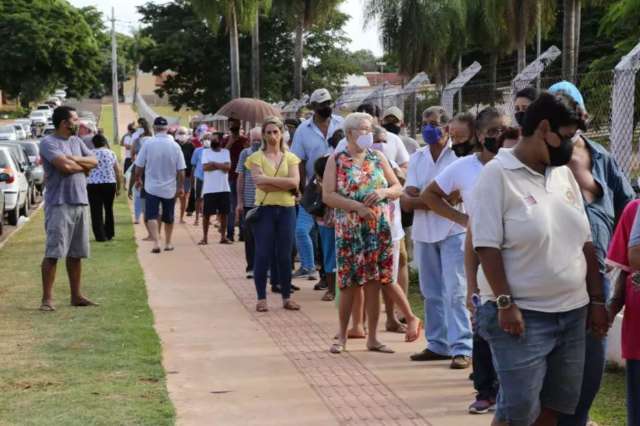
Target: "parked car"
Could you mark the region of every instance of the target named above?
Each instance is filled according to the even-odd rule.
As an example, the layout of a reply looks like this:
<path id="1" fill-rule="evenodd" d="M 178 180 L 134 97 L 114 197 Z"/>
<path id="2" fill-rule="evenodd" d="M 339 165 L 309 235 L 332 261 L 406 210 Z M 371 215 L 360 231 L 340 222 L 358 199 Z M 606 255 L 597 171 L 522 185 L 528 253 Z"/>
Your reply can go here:
<path id="1" fill-rule="evenodd" d="M 6 125 L 4 126 L 0 126 L 0 140 L 7 141 L 7 140 L 14 141 L 18 139 L 18 135 L 13 125 Z"/>
<path id="2" fill-rule="evenodd" d="M 52 117 L 53 113 L 53 108 L 49 105 L 45 103 L 43 104 L 39 104 L 36 108 L 36 110 L 46 112 L 48 118 Z"/>
<path id="3" fill-rule="evenodd" d="M 51 96 L 53 97 L 49 97 L 45 103 L 53 107 L 54 108 L 62 105 L 62 104 L 61 100 L 57 97 L 55 96 Z"/>
<path id="4" fill-rule="evenodd" d="M 28 182 L 28 209 L 33 199 L 35 202 L 36 192 L 36 187 L 35 176 L 33 175 L 33 171 L 36 165 L 32 164 L 26 151 L 22 146 L 15 141 L 0 141 L 0 147 L 4 146 L 10 148 L 14 160 L 19 167 L 21 172 L 24 174 Z"/>
<path id="5" fill-rule="evenodd" d="M 20 145 L 27 155 L 30 163 L 30 172 L 33 183 L 37 192 L 42 193 L 44 182 L 44 170 L 40 154 L 40 150 L 38 141 L 33 139 L 23 140 L 15 142 Z M 37 203 L 36 190 L 31 191 L 31 204 Z"/>
<path id="6" fill-rule="evenodd" d="M 54 92 L 54 96 L 62 100 L 64 100 L 65 99 L 67 94 L 65 90 L 63 89 L 59 89 Z"/>
<path id="7" fill-rule="evenodd" d="M 3 212 L 8 214 L 8 223 L 13 226 L 17 226 L 20 215 L 28 216 L 29 210 L 28 182 L 26 177 L 12 156 L 10 148 L 4 146 L 0 146 L 0 172 L 9 175 L 5 181 L 0 183 L 0 190 L 3 195 L 4 205 Z"/>
<path id="8" fill-rule="evenodd" d="M 4 218 L 5 206 L 5 202 L 3 192 L 0 188 L 0 237 L 3 233 Z M 6 173 L 3 169 L 0 164 L 0 185 L 5 182 L 9 181 L 13 177 Z"/>
<path id="9" fill-rule="evenodd" d="M 44 110 L 35 110 L 30 113 L 29 118 L 31 120 L 32 124 L 39 124 L 46 125 L 49 117 L 49 114 Z"/>
<path id="10" fill-rule="evenodd" d="M 47 124 L 42 131 L 41 137 L 42 136 L 44 136 L 49 135 L 55 133 L 55 127 L 51 124 Z"/>
<path id="11" fill-rule="evenodd" d="M 22 124 L 13 122 L 15 123 L 11 124 L 11 126 L 13 126 L 16 132 L 18 140 L 22 140 L 27 139 L 28 134 L 26 130 L 23 128 Z"/>

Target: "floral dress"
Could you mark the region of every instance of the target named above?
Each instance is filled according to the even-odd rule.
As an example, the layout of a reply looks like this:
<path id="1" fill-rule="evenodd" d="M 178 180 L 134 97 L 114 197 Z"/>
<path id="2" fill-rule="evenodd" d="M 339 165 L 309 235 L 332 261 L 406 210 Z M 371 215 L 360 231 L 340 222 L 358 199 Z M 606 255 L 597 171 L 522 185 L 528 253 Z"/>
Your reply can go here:
<path id="1" fill-rule="evenodd" d="M 338 285 L 342 288 L 364 285 L 367 281 L 378 281 L 382 284 L 392 284 L 393 263 L 389 203 L 384 199 L 372 208 L 376 217 L 372 219 L 365 219 L 360 217 L 357 212 L 350 212 L 340 209 L 335 209 L 335 223 Z M 388 187 L 380 159 L 374 151 L 368 150 L 361 165 L 355 164 L 347 150 L 339 152 L 336 156 L 336 192 L 344 197 L 358 201 L 363 201 L 367 195 L 376 190 Z"/>

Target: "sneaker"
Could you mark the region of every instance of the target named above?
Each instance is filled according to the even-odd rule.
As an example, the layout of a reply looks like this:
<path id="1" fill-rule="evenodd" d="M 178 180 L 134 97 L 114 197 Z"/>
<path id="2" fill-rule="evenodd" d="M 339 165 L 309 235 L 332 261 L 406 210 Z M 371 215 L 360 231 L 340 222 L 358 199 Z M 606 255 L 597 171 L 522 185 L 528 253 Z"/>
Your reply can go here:
<path id="1" fill-rule="evenodd" d="M 495 400 L 487 399 L 478 395 L 475 400 L 468 408 L 468 412 L 471 414 L 484 414 L 490 411 L 495 411 Z"/>
<path id="2" fill-rule="evenodd" d="M 452 360 L 450 367 L 452 369 L 465 369 L 470 367 L 471 365 L 471 358 L 467 356 L 461 355 L 455 355 Z"/>
<path id="3" fill-rule="evenodd" d="M 314 272 L 308 269 L 301 267 L 299 269 L 292 274 L 292 278 L 296 279 L 297 278 L 309 278 Z"/>
<path id="4" fill-rule="evenodd" d="M 325 280 L 321 279 L 318 283 L 314 285 L 314 290 L 320 291 L 321 290 L 326 290 L 328 289 L 328 285 Z"/>
<path id="5" fill-rule="evenodd" d="M 307 277 L 308 280 L 310 281 L 314 281 L 319 280 L 318 274 L 316 270 L 315 269 L 311 271 L 310 271 Z"/>
<path id="6" fill-rule="evenodd" d="M 246 272 L 246 278 L 248 279 L 252 279 L 253 277 L 253 271 L 251 270 L 247 271 Z"/>

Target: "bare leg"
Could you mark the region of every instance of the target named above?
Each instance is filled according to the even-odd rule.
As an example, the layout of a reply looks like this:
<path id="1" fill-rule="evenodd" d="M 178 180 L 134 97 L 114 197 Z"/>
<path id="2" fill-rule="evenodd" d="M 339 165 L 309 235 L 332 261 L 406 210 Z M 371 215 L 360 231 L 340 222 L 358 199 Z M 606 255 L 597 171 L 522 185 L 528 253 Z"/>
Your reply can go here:
<path id="1" fill-rule="evenodd" d="M 557 421 L 558 414 L 556 411 L 546 407 L 542 407 L 539 417 L 535 421 L 532 426 L 557 426 Z"/>
<path id="2" fill-rule="evenodd" d="M 227 225 L 227 221 L 228 215 L 226 214 L 220 214 L 219 216 L 218 214 L 220 236 L 221 234 L 220 241 L 222 241 L 220 242 L 227 241 L 226 235 Z"/>
<path id="3" fill-rule="evenodd" d="M 366 333 L 363 326 L 364 318 L 364 301 L 365 303 L 364 291 L 362 287 L 358 287 L 353 289 L 353 299 L 351 319 L 352 319 L 352 327 L 349 331 L 349 336 L 355 336 L 364 337 Z M 342 298 L 342 288 L 340 296 Z"/>
<path id="4" fill-rule="evenodd" d="M 346 344 L 348 335 L 347 330 L 354 302 L 354 296 L 358 291 L 360 289 L 351 287 L 352 288 L 345 288 L 340 290 L 339 315 L 339 327 L 338 340 L 340 344 Z"/>
<path id="5" fill-rule="evenodd" d="M 386 320 L 386 327 L 387 331 L 404 331 L 404 327 L 399 321 L 395 313 L 395 305 L 394 300 L 389 296 L 389 292 L 383 290 L 382 295 L 385 304 Z M 387 287 L 386 285 L 382 287 Z"/>
<path id="6" fill-rule="evenodd" d="M 210 216 L 208 215 L 203 215 L 202 223 L 203 227 L 203 235 L 202 239 L 200 243 L 201 245 L 208 244 L 208 236 L 210 221 Z"/>
<path id="7" fill-rule="evenodd" d="M 74 306 L 89 306 L 96 304 L 82 296 L 81 289 L 81 258 L 66 257 L 66 267 L 70 285 L 71 297 L 71 304 Z"/>
<path id="8" fill-rule="evenodd" d="M 196 210 L 194 226 L 197 226 L 199 223 L 199 219 L 202 212 L 203 202 L 202 198 L 196 200 Z M 204 219 L 204 214 L 203 217 Z"/>
<path id="9" fill-rule="evenodd" d="M 189 193 L 185 193 L 183 196 L 179 197 L 180 207 L 180 224 L 185 224 L 184 217 L 188 201 L 188 197 Z"/>
<path id="10" fill-rule="evenodd" d="M 412 341 L 416 340 L 420 331 L 420 320 L 412 311 L 406 295 L 402 290 L 399 285 L 395 284 L 382 285 L 382 291 L 385 298 L 385 304 L 387 299 L 391 299 L 400 311 L 406 320 L 407 326 L 407 340 Z M 389 305 L 387 305 L 387 309 L 389 309 Z"/>
<path id="11" fill-rule="evenodd" d="M 153 241 L 153 237 L 152 237 L 150 228 L 149 223 L 149 221 L 145 220 L 144 221 L 145 228 L 147 231 L 147 236 L 142 240 L 145 241 Z"/>
<path id="12" fill-rule="evenodd" d="M 376 281 L 370 281 L 364 284 L 365 300 L 365 307 L 366 311 L 368 328 L 367 347 L 371 348 L 380 346 L 381 345 L 377 338 L 377 330 L 380 311 L 380 284 Z"/>
<path id="13" fill-rule="evenodd" d="M 172 235 L 174 225 L 172 224 L 165 224 L 165 247 L 171 247 Z"/>
<path id="14" fill-rule="evenodd" d="M 44 258 L 41 265 L 42 281 L 43 293 L 41 303 L 52 308 L 53 308 L 53 300 L 52 291 L 55 279 L 57 266 L 57 259 L 53 258 Z"/>
<path id="15" fill-rule="evenodd" d="M 159 236 L 159 227 L 158 220 L 156 220 L 158 219 L 148 220 L 147 224 L 150 236 L 154 244 L 154 249 L 159 249 L 160 247 Z"/>

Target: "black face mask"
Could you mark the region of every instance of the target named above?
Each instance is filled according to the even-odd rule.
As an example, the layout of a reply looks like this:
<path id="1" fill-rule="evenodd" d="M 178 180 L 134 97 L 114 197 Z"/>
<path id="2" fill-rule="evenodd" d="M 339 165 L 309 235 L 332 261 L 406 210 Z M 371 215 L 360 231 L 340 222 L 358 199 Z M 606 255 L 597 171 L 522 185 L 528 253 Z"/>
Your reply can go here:
<path id="1" fill-rule="evenodd" d="M 462 157 L 466 156 L 473 151 L 474 146 L 469 140 L 465 142 L 453 145 L 451 147 L 452 150 L 457 157 Z"/>
<path id="2" fill-rule="evenodd" d="M 221 146 L 221 142 L 219 141 L 212 141 L 211 144 L 211 148 L 216 150 L 220 148 Z"/>
<path id="3" fill-rule="evenodd" d="M 397 135 L 400 133 L 401 129 L 402 128 L 398 125 L 393 123 L 386 123 L 388 124 L 383 124 L 382 127 L 386 129 L 389 132 Z"/>
<path id="4" fill-rule="evenodd" d="M 556 131 L 552 131 L 561 139 L 561 144 L 557 147 L 551 146 L 545 139 L 545 143 L 549 154 L 550 166 L 556 167 L 566 165 L 571 159 L 574 146 L 572 138 L 566 138 L 561 135 Z"/>
<path id="5" fill-rule="evenodd" d="M 486 150 L 496 155 L 501 147 L 499 143 L 497 138 L 493 137 L 486 137 L 484 141 L 484 145 L 483 145 Z"/>
<path id="6" fill-rule="evenodd" d="M 325 119 L 330 117 L 332 114 L 332 110 L 331 106 L 326 105 L 328 106 L 322 106 L 315 110 L 315 113 L 319 115 L 320 117 Z"/>
<path id="7" fill-rule="evenodd" d="M 524 122 L 525 112 L 523 111 L 519 111 L 514 114 L 516 121 L 520 127 L 523 127 Z"/>

